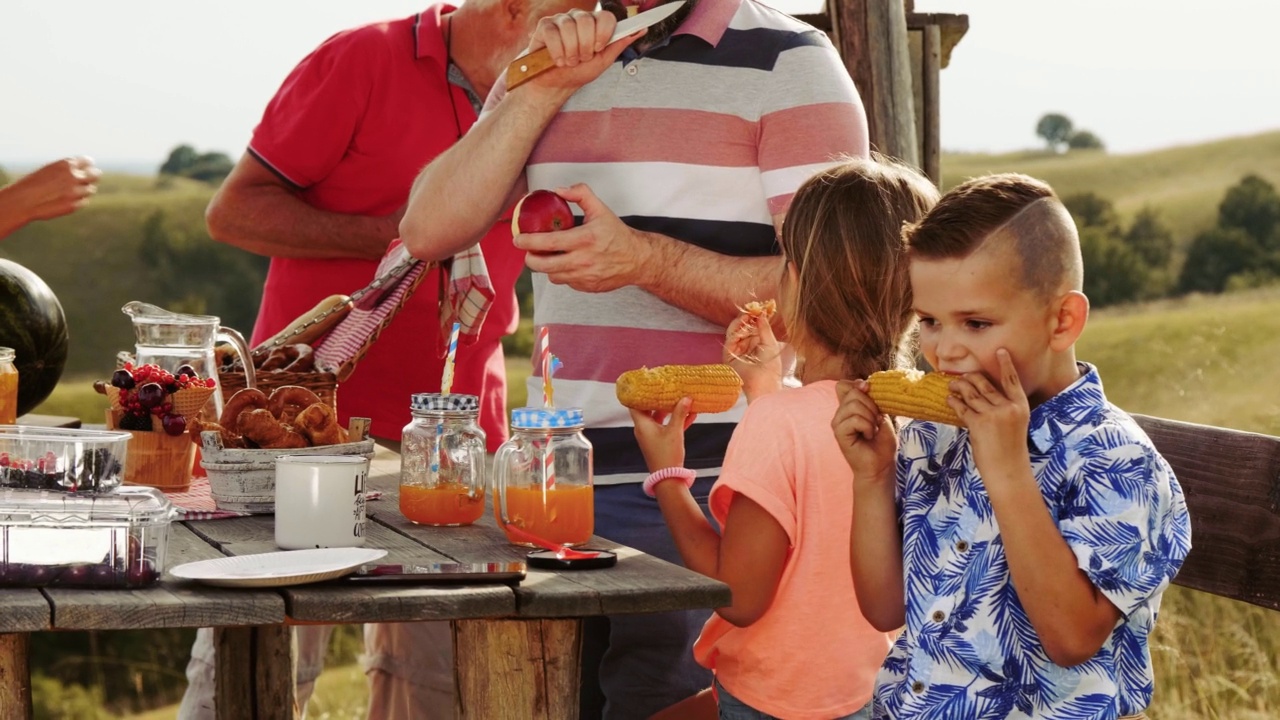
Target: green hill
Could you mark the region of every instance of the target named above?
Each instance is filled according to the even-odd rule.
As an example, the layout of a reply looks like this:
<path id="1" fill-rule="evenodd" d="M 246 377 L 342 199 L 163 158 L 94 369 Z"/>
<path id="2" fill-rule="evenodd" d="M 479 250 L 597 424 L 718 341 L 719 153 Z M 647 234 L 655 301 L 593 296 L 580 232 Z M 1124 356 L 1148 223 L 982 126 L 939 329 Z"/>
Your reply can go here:
<path id="1" fill-rule="evenodd" d="M 1147 204 L 1159 210 L 1181 248 L 1197 233 L 1214 224 L 1218 205 L 1226 189 L 1250 173 L 1258 174 L 1280 187 L 1280 131 L 1133 154 L 1109 154 L 1098 151 L 1074 151 L 1059 155 L 1038 150 L 996 155 L 956 153 L 943 155 L 942 164 L 944 187 L 951 187 L 969 177 L 996 172 L 1022 172 L 1048 181 L 1061 196 L 1090 191 L 1113 202 L 1118 212 L 1128 217 Z"/>
<path id="2" fill-rule="evenodd" d="M 236 328 L 251 328 L 266 262 L 241 251 L 210 241 L 204 227 L 204 211 L 215 189 L 210 185 L 186 179 L 105 174 L 96 196 L 81 210 L 69 216 L 30 224 L 0 243 L 0 256 L 20 263 L 41 276 L 59 298 L 67 318 L 71 341 L 67 373 L 102 373 L 114 367 L 115 352 L 134 347 L 132 327 L 119 308 L 131 300 L 142 300 L 177 310 L 215 314 Z M 252 295 L 235 304 L 227 302 L 229 294 L 208 291 L 224 280 L 217 278 L 172 277 L 143 261 L 148 219 L 161 212 L 167 248 L 180 256 L 185 252 L 201 252 L 211 255 L 200 267 L 224 273 L 227 286 L 235 285 Z M 245 268 L 244 272 L 227 272 L 227 268 Z M 201 292 L 204 297 L 190 297 L 192 292 Z"/>

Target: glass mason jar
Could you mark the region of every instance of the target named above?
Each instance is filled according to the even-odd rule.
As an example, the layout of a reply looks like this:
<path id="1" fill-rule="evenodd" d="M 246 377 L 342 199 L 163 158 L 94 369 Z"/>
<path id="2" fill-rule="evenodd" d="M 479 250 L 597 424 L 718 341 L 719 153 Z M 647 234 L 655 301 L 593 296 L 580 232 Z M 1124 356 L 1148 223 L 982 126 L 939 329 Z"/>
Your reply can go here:
<path id="1" fill-rule="evenodd" d="M 0 347 L 0 425 L 11 425 L 16 424 L 19 381 L 18 371 L 15 365 L 16 354 L 12 348 Z"/>
<path id="2" fill-rule="evenodd" d="M 585 544 L 594 532 L 592 446 L 583 434 L 583 412 L 576 408 L 519 408 L 512 411 L 512 437 L 498 449 L 494 463 L 495 497 L 495 515 L 504 532 L 509 524 L 557 545 L 573 546 Z M 533 546 L 507 532 L 508 540 L 517 545 Z"/>
<path id="3" fill-rule="evenodd" d="M 483 515 L 486 486 L 485 464 L 486 454 L 486 435 L 478 424 L 479 403 L 476 395 L 421 393 L 411 396 L 412 421 L 403 429 L 399 502 L 401 513 L 414 523 L 436 526 L 461 526 L 473 523 Z"/>

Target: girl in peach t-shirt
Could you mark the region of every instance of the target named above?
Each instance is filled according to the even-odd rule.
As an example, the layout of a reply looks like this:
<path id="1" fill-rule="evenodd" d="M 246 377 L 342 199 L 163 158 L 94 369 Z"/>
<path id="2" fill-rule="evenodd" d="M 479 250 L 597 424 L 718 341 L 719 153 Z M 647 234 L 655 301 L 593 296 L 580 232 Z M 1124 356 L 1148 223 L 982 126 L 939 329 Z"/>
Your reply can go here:
<path id="1" fill-rule="evenodd" d="M 693 648 L 697 661 L 715 671 L 715 688 L 663 712 L 668 717 L 690 717 L 709 712 L 712 694 L 721 718 L 831 719 L 863 717 L 877 672 L 892 640 L 867 624 L 858 608 L 849 563 L 852 478 L 828 423 L 837 406 L 836 381 L 910 363 L 907 338 L 913 325 L 906 259 L 899 233 L 904 222 L 917 222 L 936 200 L 937 192 L 927 180 L 905 167 L 875 160 L 852 160 L 815 175 L 797 191 L 781 233 L 779 305 L 797 361 L 798 388 L 782 388 L 781 350 L 768 322 L 759 322 L 760 314 L 744 313 L 727 330 L 726 358 L 742 376 L 749 405 L 729 444 L 721 475 L 710 495 L 710 509 L 722 532 L 708 523 L 688 489 L 694 472 L 684 469 L 683 431 L 692 419 L 686 397 L 669 414 L 632 411 L 638 439 L 652 473 L 644 488 L 656 497 L 686 566 L 730 585 L 734 604 L 716 610 Z"/>

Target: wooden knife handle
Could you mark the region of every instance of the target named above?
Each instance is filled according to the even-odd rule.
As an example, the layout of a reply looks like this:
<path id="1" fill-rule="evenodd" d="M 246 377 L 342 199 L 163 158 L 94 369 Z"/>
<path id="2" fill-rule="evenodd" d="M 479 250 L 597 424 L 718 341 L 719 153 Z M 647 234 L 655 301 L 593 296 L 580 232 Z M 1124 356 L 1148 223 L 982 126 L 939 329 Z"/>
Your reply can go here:
<path id="1" fill-rule="evenodd" d="M 507 69 L 506 79 L 507 83 L 507 90 L 511 90 L 545 71 L 555 67 L 547 48 L 541 48 L 535 52 L 522 56 L 511 62 Z"/>

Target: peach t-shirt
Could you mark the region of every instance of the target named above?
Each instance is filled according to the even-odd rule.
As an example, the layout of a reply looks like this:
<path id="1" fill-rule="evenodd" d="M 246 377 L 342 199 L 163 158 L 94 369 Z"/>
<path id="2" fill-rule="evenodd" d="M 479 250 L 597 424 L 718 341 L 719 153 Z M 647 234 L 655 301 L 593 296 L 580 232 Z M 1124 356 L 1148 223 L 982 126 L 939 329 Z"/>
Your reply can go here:
<path id="1" fill-rule="evenodd" d="M 852 474 L 840 452 L 829 424 L 837 405 L 834 381 L 824 381 L 793 389 L 785 389 L 753 401 L 731 438 L 721 474 L 710 495 L 710 510 L 723 527 L 734 492 L 740 493 L 760 505 L 786 531 L 791 547 L 773 603 L 755 624 L 739 629 L 714 613 L 693 647 L 697 662 L 714 670 L 718 681 L 736 698 L 765 713 L 779 717 L 820 720 L 849 714 L 863 707 L 871 698 L 874 678 L 891 645 L 891 635 L 874 630 L 862 616 L 856 600 L 849 562 Z"/>

